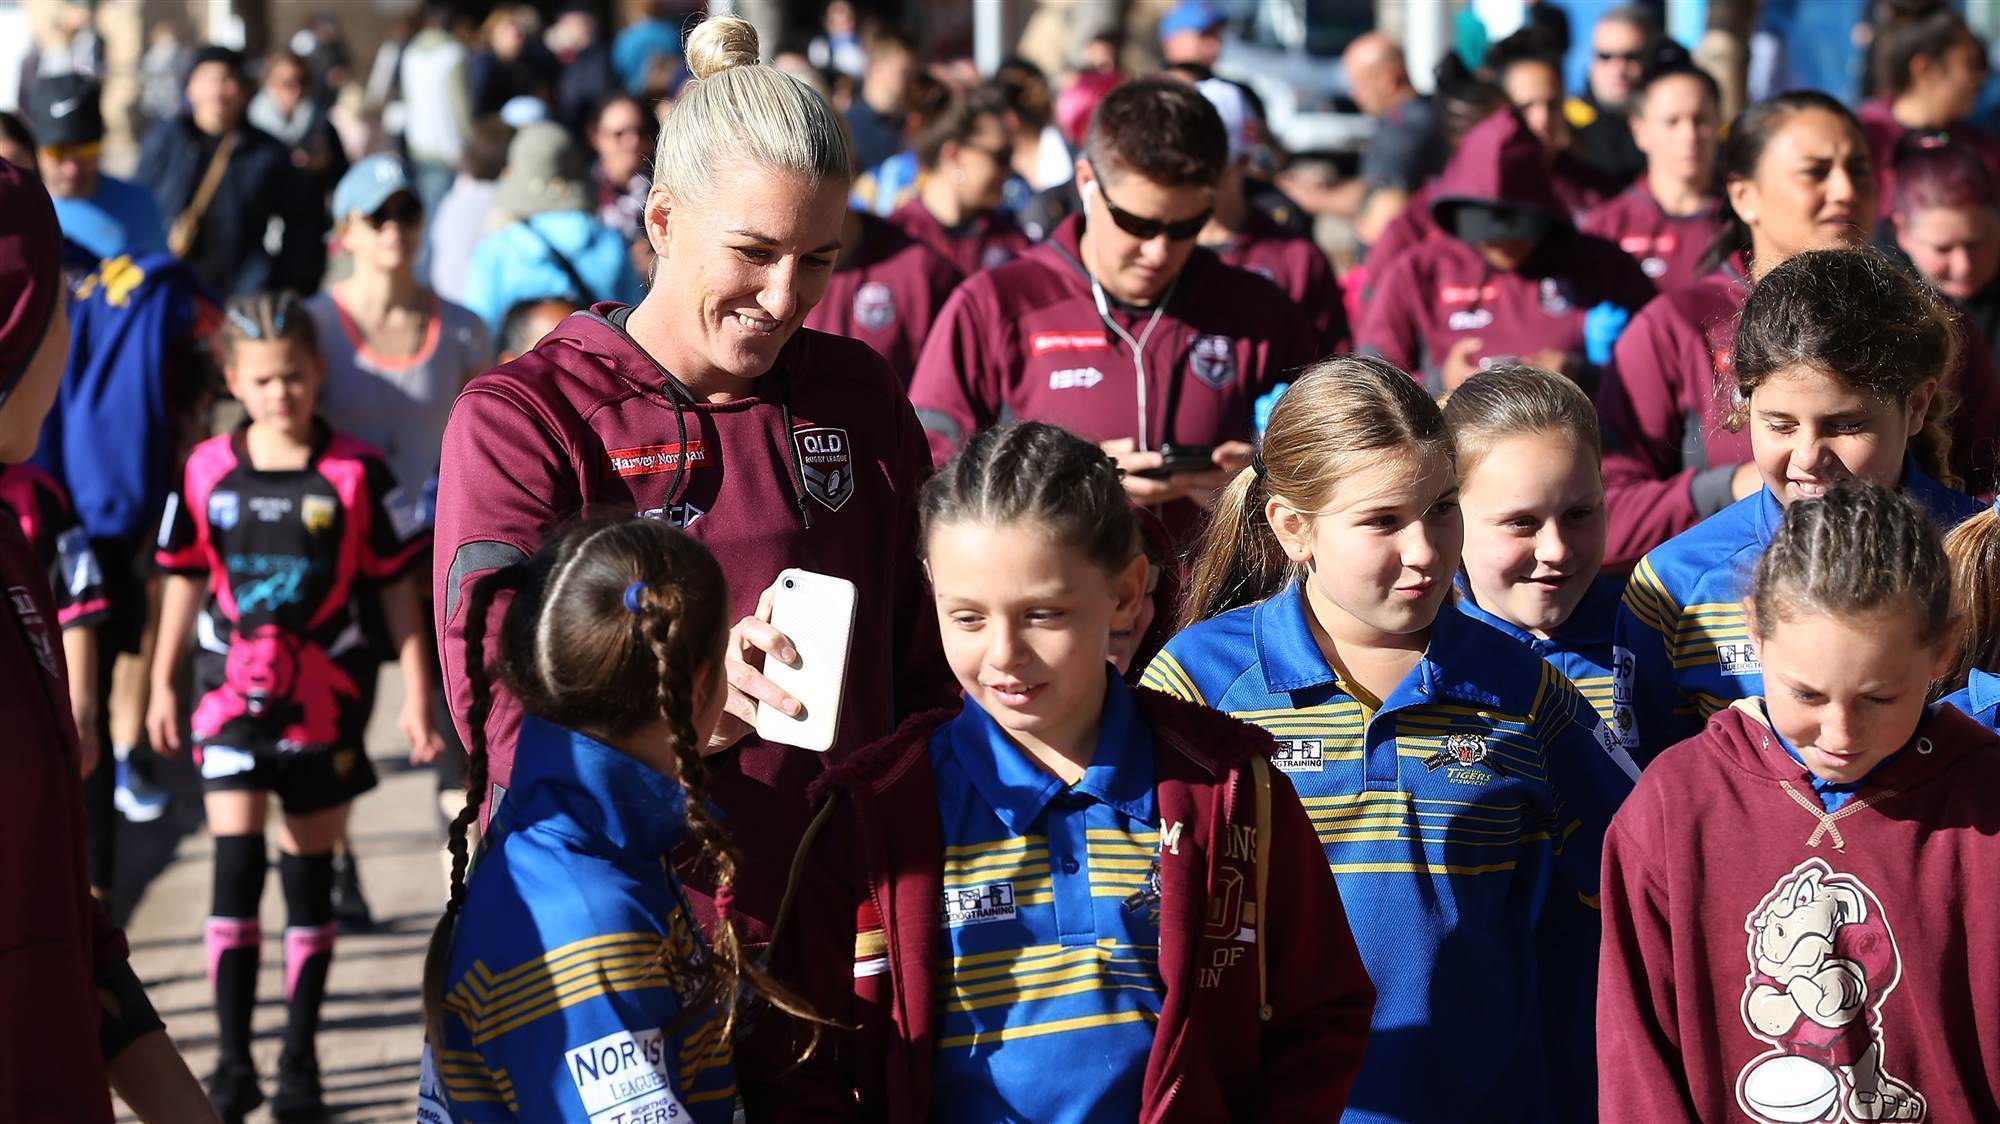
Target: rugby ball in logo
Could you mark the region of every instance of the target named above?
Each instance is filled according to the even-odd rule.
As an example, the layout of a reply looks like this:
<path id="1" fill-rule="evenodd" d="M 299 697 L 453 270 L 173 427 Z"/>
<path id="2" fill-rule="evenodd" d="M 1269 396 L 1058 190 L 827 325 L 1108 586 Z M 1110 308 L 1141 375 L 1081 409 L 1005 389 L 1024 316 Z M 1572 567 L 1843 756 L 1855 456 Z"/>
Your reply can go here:
<path id="1" fill-rule="evenodd" d="M 1744 1104 L 1761 1117 L 1782 1124 L 1799 1124 L 1826 1119 L 1840 1093 L 1838 1078 L 1830 1069 L 1808 1058 L 1783 1054 L 1756 1064 L 1744 1075 L 1741 1091 Z"/>

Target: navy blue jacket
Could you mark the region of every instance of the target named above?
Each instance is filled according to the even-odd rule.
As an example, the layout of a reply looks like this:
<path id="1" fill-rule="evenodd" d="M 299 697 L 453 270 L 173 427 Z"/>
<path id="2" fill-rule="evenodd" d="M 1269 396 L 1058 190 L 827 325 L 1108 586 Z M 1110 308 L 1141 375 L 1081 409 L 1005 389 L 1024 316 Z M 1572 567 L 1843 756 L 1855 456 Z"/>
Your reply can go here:
<path id="1" fill-rule="evenodd" d="M 246 123 L 240 126 L 224 177 L 204 214 L 187 262 L 208 288 L 226 296 L 287 289 L 307 295 L 317 290 L 325 264 L 324 239 L 329 226 L 325 199 L 312 180 L 294 167 L 286 144 Z M 209 164 L 205 136 L 186 114 L 157 124 L 143 142 L 136 178 L 153 192 L 169 230 L 192 200 Z M 264 248 L 266 232 L 273 218 L 283 222 L 282 240 L 275 257 Z"/>

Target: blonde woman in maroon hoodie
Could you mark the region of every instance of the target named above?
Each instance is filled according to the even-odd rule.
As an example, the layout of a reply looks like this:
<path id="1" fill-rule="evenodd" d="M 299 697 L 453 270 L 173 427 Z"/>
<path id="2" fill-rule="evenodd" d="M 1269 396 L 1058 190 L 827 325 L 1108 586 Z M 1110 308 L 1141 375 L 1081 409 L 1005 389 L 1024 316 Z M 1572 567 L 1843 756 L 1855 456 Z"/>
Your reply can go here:
<path id="1" fill-rule="evenodd" d="M 1705 731 L 1654 760 L 1614 820 L 1605 844 L 1598 1018 L 1600 1115 L 1618 1122 L 2000 1120 L 2000 945 L 1987 937 L 1996 918 L 1990 887 L 2000 878 L 2000 738 L 1948 705 L 1928 703 L 1931 683 L 1951 666 L 1962 621 L 1952 616 L 1950 569 L 1931 518 L 1913 500 L 1871 484 L 1854 484 L 1790 506 L 1758 566 L 1745 606 L 1768 692 L 1714 715 Z"/>
<path id="2" fill-rule="evenodd" d="M 747 943 L 759 943 L 808 812 L 804 791 L 827 758 L 747 737 L 759 701 L 797 712 L 800 705 L 760 674 L 766 656 L 791 661 L 795 650 L 759 613 L 760 596 L 788 566 L 844 577 L 858 586 L 858 604 L 834 757 L 890 732 L 898 716 L 952 697 L 915 549 L 915 494 L 931 467 L 924 435 L 895 375 L 867 345 L 800 326 L 826 290 L 841 250 L 852 157 L 838 117 L 820 95 L 758 60 L 755 32 L 741 19 L 717 17 L 689 35 L 686 57 L 695 79 L 663 126 L 643 226 L 659 261 L 652 289 L 636 307 L 602 303 L 572 315 L 517 360 L 475 378 L 457 400 L 443 443 L 433 584 L 449 697 L 462 734 L 471 693 L 463 665 L 466 589 L 478 576 L 527 557 L 560 526 L 577 517 L 621 508 L 680 525 L 717 555 L 732 589 L 728 700 L 713 744 L 733 749 L 718 759 L 712 796 L 733 822 L 748 823 L 734 909 Z M 493 809 L 510 779 L 519 705 L 497 696 L 486 726 L 491 775 L 469 778 Z M 700 877 L 689 884 L 707 920 Z"/>

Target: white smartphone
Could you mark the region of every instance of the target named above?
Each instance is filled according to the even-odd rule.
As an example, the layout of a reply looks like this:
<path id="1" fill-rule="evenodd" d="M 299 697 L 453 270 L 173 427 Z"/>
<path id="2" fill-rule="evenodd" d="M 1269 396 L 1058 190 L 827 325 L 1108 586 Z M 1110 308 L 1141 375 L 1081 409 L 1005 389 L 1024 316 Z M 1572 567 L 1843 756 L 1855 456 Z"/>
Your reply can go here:
<path id="1" fill-rule="evenodd" d="M 764 740 L 818 752 L 830 751 L 838 729 L 857 600 L 856 586 L 845 579 L 798 569 L 786 569 L 779 574 L 772 600 L 771 624 L 791 641 L 800 658 L 795 668 L 767 656 L 762 673 L 803 705 L 798 717 L 759 702 L 755 732 Z"/>

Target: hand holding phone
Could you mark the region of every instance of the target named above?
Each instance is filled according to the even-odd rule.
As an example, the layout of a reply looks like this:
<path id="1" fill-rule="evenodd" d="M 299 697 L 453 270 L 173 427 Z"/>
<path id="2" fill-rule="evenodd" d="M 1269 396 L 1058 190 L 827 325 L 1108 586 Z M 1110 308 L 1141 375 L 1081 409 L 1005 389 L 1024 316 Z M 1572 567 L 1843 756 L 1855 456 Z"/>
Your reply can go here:
<path id="1" fill-rule="evenodd" d="M 1164 480 L 1176 475 L 1214 471 L 1217 466 L 1213 460 L 1215 446 L 1168 443 L 1160 447 L 1161 463 L 1158 467 L 1133 470 L 1132 474 L 1147 479 Z"/>
<path id="2" fill-rule="evenodd" d="M 770 591 L 770 628 L 791 644 L 796 661 L 767 661 L 762 676 L 802 706 L 796 715 L 761 698 L 756 708 L 755 732 L 764 740 L 820 752 L 831 750 L 838 730 L 857 601 L 856 586 L 844 579 L 799 569 L 783 570 Z"/>

